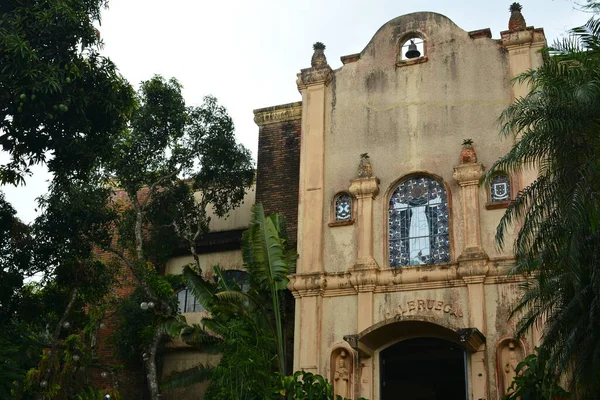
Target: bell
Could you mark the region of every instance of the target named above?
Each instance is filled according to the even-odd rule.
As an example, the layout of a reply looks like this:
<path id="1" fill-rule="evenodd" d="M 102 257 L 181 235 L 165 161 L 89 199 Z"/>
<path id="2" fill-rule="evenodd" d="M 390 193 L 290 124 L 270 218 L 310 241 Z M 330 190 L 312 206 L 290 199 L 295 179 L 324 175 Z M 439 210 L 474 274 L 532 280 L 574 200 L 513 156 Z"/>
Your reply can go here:
<path id="1" fill-rule="evenodd" d="M 408 50 L 405 55 L 408 59 L 416 58 L 420 57 L 421 54 L 417 48 L 417 47 L 413 40 L 410 40 L 410 44 L 408 48 Z"/>

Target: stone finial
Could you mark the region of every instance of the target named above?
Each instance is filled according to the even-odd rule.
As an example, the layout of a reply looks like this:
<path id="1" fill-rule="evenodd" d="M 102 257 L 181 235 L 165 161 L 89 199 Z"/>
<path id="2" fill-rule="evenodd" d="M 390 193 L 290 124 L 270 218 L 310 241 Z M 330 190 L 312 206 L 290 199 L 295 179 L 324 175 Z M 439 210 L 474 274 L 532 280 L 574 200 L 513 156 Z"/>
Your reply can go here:
<path id="1" fill-rule="evenodd" d="M 325 45 L 320 42 L 316 42 L 313 46 L 314 52 L 311 61 L 311 68 L 302 69 L 300 73 L 296 75 L 298 76 L 297 83 L 300 93 L 304 89 L 311 85 L 316 85 L 321 84 L 328 85 L 333 78 L 333 72 L 331 68 L 328 64 L 324 53 Z"/>
<path id="2" fill-rule="evenodd" d="M 477 163 L 477 156 L 474 148 L 473 147 L 473 139 L 464 139 L 462 144 L 463 148 L 461 152 L 460 159 L 461 164 L 473 164 Z"/>
<path id="3" fill-rule="evenodd" d="M 326 47 L 322 42 L 316 42 L 313 46 L 314 52 L 312 56 L 311 63 L 312 68 L 321 68 L 328 65 L 326 57 L 324 51 Z"/>
<path id="4" fill-rule="evenodd" d="M 526 22 L 521 12 L 522 7 L 517 1 L 511 4 L 509 9 L 511 13 L 510 19 L 509 20 L 508 29 L 512 31 L 515 30 L 524 30 L 526 27 Z"/>
<path id="5" fill-rule="evenodd" d="M 360 155 L 360 161 L 358 169 L 358 177 L 361 178 L 369 178 L 373 176 L 373 171 L 372 166 L 369 160 L 369 156 L 368 153 L 364 153 Z"/>

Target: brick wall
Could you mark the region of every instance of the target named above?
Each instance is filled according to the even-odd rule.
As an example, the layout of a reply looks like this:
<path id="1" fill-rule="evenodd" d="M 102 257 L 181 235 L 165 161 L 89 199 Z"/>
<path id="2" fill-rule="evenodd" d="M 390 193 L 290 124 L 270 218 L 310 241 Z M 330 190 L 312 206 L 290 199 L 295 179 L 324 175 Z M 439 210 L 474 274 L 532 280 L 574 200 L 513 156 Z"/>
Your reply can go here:
<path id="1" fill-rule="evenodd" d="M 128 368 L 115 374 L 109 374 L 105 379 L 101 375 L 103 369 L 95 368 L 91 370 L 91 382 L 96 388 L 118 389 L 123 399 L 138 399 L 142 400 L 148 398 L 147 385 L 143 366 L 140 361 L 140 366 L 135 370 Z M 96 342 L 96 354 L 100 364 L 106 367 L 125 364 L 117 357 L 111 337 L 118 328 L 118 321 L 114 314 L 114 310 L 107 310 L 107 318 L 103 319 L 104 328 L 98 330 Z M 128 298 L 135 289 L 137 281 L 130 270 L 111 252 L 96 250 L 96 257 L 107 264 L 114 264 L 122 266 L 119 271 L 118 283 L 112 290 L 121 298 Z M 129 203 L 127 195 L 123 190 L 116 190 L 112 197 L 112 201 L 125 204 Z M 138 195 L 141 198 L 147 194 L 147 189 L 142 189 Z M 116 237 L 112 240 L 117 241 Z"/>
<path id="2" fill-rule="evenodd" d="M 266 213 L 280 213 L 284 215 L 287 225 L 291 249 L 295 249 L 297 240 L 299 178 L 301 126 L 301 103 L 292 103 L 253 111 L 255 115 L 255 121 L 259 126 L 259 135 L 257 165 L 256 203 L 263 203 Z M 295 303 L 289 291 L 282 300 L 284 310 L 284 326 L 286 341 L 286 374 L 293 374 L 294 323 Z"/>
<path id="3" fill-rule="evenodd" d="M 298 119 L 266 124 L 259 127 L 259 134 L 257 164 L 256 202 L 263 204 L 266 213 L 282 213 L 285 217 L 292 247 L 296 247 L 297 237 L 298 207 L 299 177 L 300 150 L 301 118 Z"/>

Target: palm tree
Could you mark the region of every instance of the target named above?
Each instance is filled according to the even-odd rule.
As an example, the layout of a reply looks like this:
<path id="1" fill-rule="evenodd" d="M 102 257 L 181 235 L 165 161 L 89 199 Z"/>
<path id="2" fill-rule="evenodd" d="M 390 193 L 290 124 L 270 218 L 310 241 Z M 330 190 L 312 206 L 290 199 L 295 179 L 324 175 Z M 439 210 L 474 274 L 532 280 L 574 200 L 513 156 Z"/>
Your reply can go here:
<path id="1" fill-rule="evenodd" d="M 485 177 L 487 183 L 497 171 L 516 172 L 534 166 L 540 170 L 537 179 L 519 193 L 502 218 L 497 231 L 497 240 L 501 248 L 504 244 L 505 234 L 510 225 L 517 220 L 522 224 L 514 244 L 516 263 L 511 273 L 531 277 L 523 287 L 523 296 L 513 312 L 513 317 L 519 315 L 518 333 L 522 334 L 535 324 L 544 323 L 544 328 L 540 352 L 548 359 L 551 372 L 568 376 L 571 388 L 578 398 L 600 398 L 600 29 L 600 20 L 593 18 L 585 25 L 572 30 L 570 37 L 545 50 L 546 61 L 539 69 L 527 72 L 515 79 L 520 82 L 529 84 L 531 89 L 528 95 L 515 101 L 501 116 L 503 136 L 515 135 L 518 139 L 512 150 L 494 164 Z"/>
<path id="2" fill-rule="evenodd" d="M 258 204 L 253 207 L 251 226 L 242 236 L 244 263 L 248 273 L 248 282 L 243 283 L 228 275 L 217 266 L 213 267 L 215 283 L 204 279 L 199 272 L 187 265 L 183 271 L 183 279 L 187 287 L 211 315 L 202 319 L 201 325 L 188 326 L 183 315 L 164 323 L 164 329 L 173 336 L 180 336 L 187 343 L 206 352 L 218 352 L 223 354 L 218 366 L 201 365 L 175 374 L 166 379 L 165 388 L 177 388 L 208 379 L 212 382 L 207 392 L 207 398 L 219 398 L 260 399 L 270 396 L 277 379 L 274 372 L 284 373 L 285 355 L 280 297 L 288 282 L 287 276 L 295 261 L 294 254 L 286 250 L 287 237 L 282 217 L 276 214 L 266 217 L 262 206 Z"/>
<path id="3" fill-rule="evenodd" d="M 286 249 L 287 237 L 285 222 L 281 215 L 275 213 L 265 218 L 263 206 L 257 203 L 253 208 L 252 215 L 252 224 L 248 230 L 243 233 L 242 240 L 242 249 L 244 264 L 249 274 L 251 286 L 258 290 L 266 293 L 271 302 L 274 323 L 276 331 L 275 338 L 279 371 L 281 374 L 285 374 L 285 353 L 282 311 L 280 298 L 289 281 L 287 276 L 295 265 L 296 257 L 295 253 Z"/>

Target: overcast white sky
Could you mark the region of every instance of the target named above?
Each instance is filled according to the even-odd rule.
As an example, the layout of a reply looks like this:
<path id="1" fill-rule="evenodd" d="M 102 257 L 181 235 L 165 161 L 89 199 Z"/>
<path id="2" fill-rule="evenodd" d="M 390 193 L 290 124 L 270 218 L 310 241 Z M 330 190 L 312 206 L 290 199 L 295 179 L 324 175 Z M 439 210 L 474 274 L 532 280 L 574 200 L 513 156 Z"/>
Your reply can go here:
<path id="1" fill-rule="evenodd" d="M 111 0 L 109 9 L 104 12 L 100 32 L 105 45 L 104 53 L 114 61 L 124 76 L 134 85 L 157 74 L 178 79 L 184 86 L 184 94 L 188 104 L 200 104 L 204 95 L 212 94 L 228 109 L 235 122 L 238 139 L 256 155 L 258 129 L 253 121 L 253 109 L 301 100 L 295 84 L 296 74 L 302 68 L 309 67 L 313 42 L 320 41 L 327 45 L 326 54 L 330 65 L 335 69 L 341 67 L 340 56 L 357 53 L 363 49 L 380 26 L 397 16 L 418 11 L 434 11 L 445 15 L 466 31 L 490 27 L 494 38 L 499 38 L 501 31 L 507 29 L 510 0 L 425 0 L 421 1 L 383 0 L 226 0 L 222 1 L 192 0 Z M 523 14 L 528 25 L 543 27 L 550 43 L 571 28 L 583 24 L 591 16 L 576 9 L 576 2 L 569 0 L 522 0 Z M 25 223 L 35 219 L 35 198 L 45 192 L 49 176 L 39 167 L 24 187 L 0 186 Z M 0 162 L 5 160 L 0 153 Z"/>

